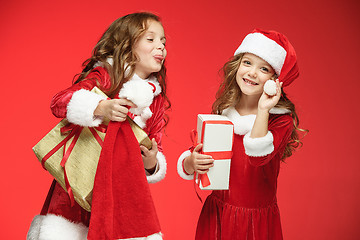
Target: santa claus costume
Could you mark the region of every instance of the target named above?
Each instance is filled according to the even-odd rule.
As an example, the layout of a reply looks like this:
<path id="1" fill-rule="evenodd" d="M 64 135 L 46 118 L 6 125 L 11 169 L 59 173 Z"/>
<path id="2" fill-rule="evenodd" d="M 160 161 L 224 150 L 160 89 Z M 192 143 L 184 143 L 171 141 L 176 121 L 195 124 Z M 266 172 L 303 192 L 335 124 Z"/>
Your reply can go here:
<path id="1" fill-rule="evenodd" d="M 140 95 L 141 101 L 137 103 L 138 107 L 130 117 L 141 126 L 148 135 L 150 139 L 155 138 L 158 145 L 157 164 L 154 172 L 150 174 L 144 169 L 139 146 L 129 127 L 122 123 L 110 122 L 104 143 L 104 147 L 100 157 L 98 168 L 96 173 L 91 214 L 83 209 L 76 203 L 72 206 L 68 193 L 54 180 L 40 215 L 34 218 L 27 236 L 27 240 L 49 240 L 62 239 L 81 240 L 90 239 L 162 239 L 159 224 L 148 187 L 148 183 L 155 183 L 165 178 L 166 168 L 166 162 L 161 143 L 163 129 L 165 125 L 164 115 L 165 107 L 160 85 L 154 76 L 147 79 L 140 79 L 136 74 L 124 85 L 119 94 L 123 96 L 130 96 L 136 91 L 137 95 L 127 99 L 136 102 L 136 97 Z M 107 98 L 90 91 L 96 86 L 104 91 L 110 87 L 111 83 L 109 74 L 102 64 L 97 64 L 85 79 L 54 96 L 51 105 L 52 112 L 56 117 L 65 118 L 71 123 L 87 127 L 95 127 L 102 123 L 102 118 L 93 115 L 98 103 Z M 136 170 L 126 168 L 130 158 L 134 158 L 134 164 L 141 167 Z M 119 155 L 122 161 L 115 161 L 115 157 L 112 163 L 107 160 L 108 155 Z M 140 103 L 145 95 L 149 96 L 144 103 Z M 103 153 L 106 145 L 109 152 Z M 124 130 L 128 136 L 122 136 Z M 143 85 L 144 94 L 140 91 Z M 135 221 L 143 225 L 139 227 Z M 127 147 L 118 148 L 119 145 Z M 107 60 L 111 65 L 111 59 Z M 142 209 L 136 208 L 135 204 Z M 151 96 L 147 94 L 150 90 Z M 148 203 L 142 200 L 147 199 Z"/>
<path id="2" fill-rule="evenodd" d="M 293 121 L 289 110 L 280 108 L 272 108 L 269 113 L 268 132 L 265 137 L 251 138 L 250 134 L 257 115 L 240 115 L 236 108 L 232 106 L 222 111 L 222 115 L 227 116 L 234 124 L 233 156 L 231 160 L 229 190 L 215 190 L 207 197 L 199 218 L 196 233 L 196 240 L 279 240 L 283 239 L 278 205 L 276 195 L 279 170 L 284 151 L 294 128 Z M 298 75 L 295 52 L 290 44 L 284 36 L 275 32 L 268 32 L 256 30 L 246 37 L 235 54 L 242 53 L 252 53 L 268 62 L 276 72 L 284 86 L 290 84 Z M 184 168 L 184 159 L 192 154 L 188 149 L 178 159 L 178 172 L 181 177 L 187 180 L 192 180 L 195 176 L 187 174 Z"/>

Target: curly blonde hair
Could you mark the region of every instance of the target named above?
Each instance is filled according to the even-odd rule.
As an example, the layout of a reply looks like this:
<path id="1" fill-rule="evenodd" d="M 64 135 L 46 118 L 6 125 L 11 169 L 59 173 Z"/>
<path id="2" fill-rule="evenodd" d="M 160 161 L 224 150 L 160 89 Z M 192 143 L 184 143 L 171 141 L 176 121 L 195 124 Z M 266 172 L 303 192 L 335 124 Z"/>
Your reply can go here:
<path id="1" fill-rule="evenodd" d="M 108 72 L 111 79 L 111 85 L 110 89 L 103 89 L 109 97 L 113 97 L 121 88 L 123 84 L 129 80 L 133 76 L 135 69 L 135 65 L 138 59 L 133 50 L 135 44 L 148 28 L 149 21 L 155 21 L 161 24 L 161 20 L 157 15 L 147 12 L 139 12 L 126 15 L 114 21 L 104 33 L 92 51 L 92 56 L 83 62 L 83 68 L 82 72 L 76 75 L 77 79 L 74 83 L 77 83 L 85 79 L 92 70 L 97 62 L 101 62 Z M 163 64 L 161 70 L 152 74 L 157 78 L 162 89 L 161 95 L 164 97 L 167 108 L 170 108 L 170 102 L 166 94 L 167 87 L 166 84 L 166 69 L 165 64 Z M 107 61 L 108 57 L 113 59 L 113 63 L 111 66 Z M 125 72 L 129 72 L 126 75 Z"/>
<path id="2" fill-rule="evenodd" d="M 242 53 L 234 56 L 227 62 L 224 65 L 222 69 L 223 76 L 223 80 L 221 84 L 219 89 L 216 94 L 216 99 L 212 106 L 212 113 L 217 114 L 222 114 L 223 110 L 227 108 L 232 106 L 239 101 L 242 93 L 237 83 L 236 78 L 237 71 L 240 65 L 242 58 L 244 54 Z M 286 94 L 282 89 L 282 94 L 279 101 L 275 107 L 289 110 L 292 118 L 294 127 L 289 140 L 286 146 L 282 159 L 284 159 L 292 155 L 293 152 L 298 148 L 302 146 L 299 135 L 299 131 L 306 134 L 309 130 L 301 129 L 299 127 L 299 119 L 295 109 L 295 105 L 290 101 L 286 95 Z"/>

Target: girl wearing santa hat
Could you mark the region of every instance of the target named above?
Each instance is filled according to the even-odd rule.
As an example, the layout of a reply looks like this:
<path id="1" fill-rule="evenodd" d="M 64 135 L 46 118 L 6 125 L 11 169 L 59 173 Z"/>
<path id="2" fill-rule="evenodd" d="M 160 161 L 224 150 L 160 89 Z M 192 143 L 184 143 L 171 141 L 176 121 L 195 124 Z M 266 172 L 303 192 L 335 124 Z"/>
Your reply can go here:
<path id="1" fill-rule="evenodd" d="M 293 47 L 285 36 L 278 32 L 256 29 L 246 36 L 233 56 L 223 67 L 224 77 L 212 109 L 212 113 L 226 115 L 234 123 L 234 132 L 233 155 L 231 162 L 229 190 L 214 190 L 205 201 L 198 223 L 195 240 L 238 240 L 242 239 L 261 240 L 283 240 L 279 211 L 276 198 L 277 182 L 281 161 L 290 156 L 295 149 L 301 145 L 298 134 L 298 126 L 299 122 L 294 105 L 287 97 L 282 88 L 287 86 L 299 76 L 296 55 Z M 188 180 L 193 179 L 194 173 L 204 174 L 212 167 L 214 161 L 211 156 L 199 153 L 203 144 L 198 144 L 193 151 L 185 151 L 180 157 L 178 163 L 178 172 L 181 177 Z"/>
<path id="2" fill-rule="evenodd" d="M 91 214 L 83 209 L 76 202 L 72 205 L 68 193 L 54 180 L 40 215 L 34 218 L 27 236 L 28 240 L 47 239 L 81 240 L 148 239 L 162 239 L 159 223 L 151 196 L 148 184 L 157 182 L 164 178 L 166 171 L 166 163 L 161 144 L 162 132 L 165 125 L 164 112 L 170 104 L 166 94 L 166 70 L 164 63 L 167 52 L 165 48 L 166 40 L 163 27 L 158 16 L 150 13 L 142 12 L 127 15 L 115 20 L 105 32 L 93 50 L 92 56 L 83 63 L 84 68 L 73 85 L 55 95 L 50 106 L 55 117 L 66 118 L 71 123 L 86 127 L 96 127 L 106 118 L 111 120 L 108 126 L 96 173 L 92 199 L 92 205 Z M 142 127 L 152 141 L 152 150 L 139 145 L 126 119 L 127 114 Z M 108 95 L 109 99 L 90 91 L 96 86 Z"/>

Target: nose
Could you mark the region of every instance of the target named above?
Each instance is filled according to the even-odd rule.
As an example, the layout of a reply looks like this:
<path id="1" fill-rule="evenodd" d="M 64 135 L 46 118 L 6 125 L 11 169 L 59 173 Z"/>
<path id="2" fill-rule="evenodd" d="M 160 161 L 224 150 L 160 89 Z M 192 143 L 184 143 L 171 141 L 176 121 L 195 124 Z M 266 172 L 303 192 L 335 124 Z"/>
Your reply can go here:
<path id="1" fill-rule="evenodd" d="M 161 42 L 163 41 L 158 41 L 157 45 L 157 49 L 163 50 L 165 47 L 163 43 Z"/>
<path id="2" fill-rule="evenodd" d="M 255 67 L 251 67 L 251 69 L 249 69 L 248 74 L 250 77 L 256 78 L 257 74 L 256 72 L 256 68 Z"/>

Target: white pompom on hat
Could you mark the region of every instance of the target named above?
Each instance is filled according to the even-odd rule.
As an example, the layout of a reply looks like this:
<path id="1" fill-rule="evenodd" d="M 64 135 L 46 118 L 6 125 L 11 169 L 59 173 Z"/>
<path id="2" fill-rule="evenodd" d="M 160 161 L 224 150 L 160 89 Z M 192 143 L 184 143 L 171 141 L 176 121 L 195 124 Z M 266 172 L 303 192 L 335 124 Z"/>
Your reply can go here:
<path id="1" fill-rule="evenodd" d="M 266 31 L 259 29 L 255 29 L 250 33 L 246 36 L 236 51 L 234 55 L 242 53 L 251 53 L 263 59 L 271 65 L 275 71 L 278 76 L 279 81 L 283 83 L 283 87 L 284 87 L 292 83 L 299 75 L 299 71 L 297 63 L 297 59 L 295 51 L 293 47 L 288 40 L 284 35 L 275 31 Z"/>

